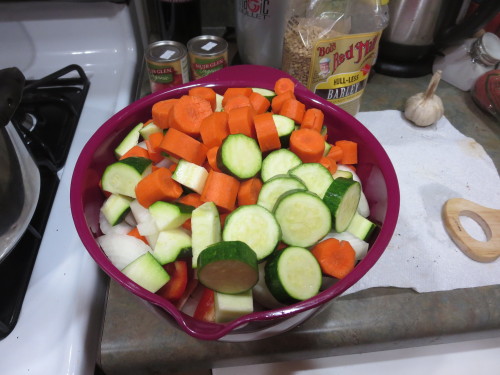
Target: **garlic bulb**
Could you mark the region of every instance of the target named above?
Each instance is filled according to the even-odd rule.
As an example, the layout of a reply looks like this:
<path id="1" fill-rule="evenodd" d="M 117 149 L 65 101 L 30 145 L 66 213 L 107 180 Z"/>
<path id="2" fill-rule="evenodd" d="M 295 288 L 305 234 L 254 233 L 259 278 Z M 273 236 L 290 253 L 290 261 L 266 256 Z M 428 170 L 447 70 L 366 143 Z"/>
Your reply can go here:
<path id="1" fill-rule="evenodd" d="M 415 125 L 424 127 L 432 124 L 439 120 L 444 115 L 444 109 L 442 101 L 440 97 L 434 94 L 434 93 L 441 78 L 441 71 L 439 70 L 434 73 L 425 93 L 419 93 L 409 98 L 406 103 L 404 114 L 406 118 L 414 123 Z"/>

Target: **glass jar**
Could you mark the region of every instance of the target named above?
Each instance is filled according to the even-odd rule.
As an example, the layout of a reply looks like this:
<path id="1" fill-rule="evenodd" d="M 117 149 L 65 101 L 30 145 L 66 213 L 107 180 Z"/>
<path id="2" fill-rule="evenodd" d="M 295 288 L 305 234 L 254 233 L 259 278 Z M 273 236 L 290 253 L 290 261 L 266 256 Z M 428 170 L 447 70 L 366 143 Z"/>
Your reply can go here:
<path id="1" fill-rule="evenodd" d="M 496 118 L 500 123 L 500 70 L 493 70 L 484 74 L 477 79 L 471 91 L 471 95 L 475 103 L 483 110 Z"/>
<path id="2" fill-rule="evenodd" d="M 470 91 L 478 78 L 489 71 L 493 70 L 500 61 L 500 38 L 492 33 L 487 32 L 477 39 L 466 39 L 463 44 L 449 48 L 443 51 L 444 55 L 435 59 L 433 66 L 433 71 L 442 70 L 442 79 L 447 82 L 464 91 Z"/>

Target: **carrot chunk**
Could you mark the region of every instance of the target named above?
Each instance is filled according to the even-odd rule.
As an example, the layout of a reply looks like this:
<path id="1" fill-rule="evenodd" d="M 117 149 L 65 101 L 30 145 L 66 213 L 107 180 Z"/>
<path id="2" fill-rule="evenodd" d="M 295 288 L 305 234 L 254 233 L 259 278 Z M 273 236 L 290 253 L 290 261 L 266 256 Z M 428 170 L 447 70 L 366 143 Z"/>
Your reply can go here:
<path id="1" fill-rule="evenodd" d="M 161 149 L 178 159 L 184 159 L 198 165 L 202 165 L 206 159 L 207 147 L 202 143 L 182 132 L 174 128 L 170 128 L 165 135 L 160 145 Z"/>
<path id="2" fill-rule="evenodd" d="M 324 120 L 324 114 L 320 109 L 314 108 L 310 108 L 305 111 L 301 124 L 301 128 L 309 128 L 317 131 L 320 132 L 322 128 Z"/>
<path id="3" fill-rule="evenodd" d="M 292 98 L 295 99 L 295 95 L 292 92 L 288 91 L 282 94 L 278 95 L 277 95 L 271 100 L 271 104 L 272 112 L 278 115 L 280 111 L 282 106 L 285 101 Z"/>
<path id="4" fill-rule="evenodd" d="M 249 97 L 253 91 L 252 88 L 246 87 L 240 88 L 242 87 L 237 87 L 235 88 L 227 88 L 223 95 L 222 106 L 224 107 L 228 99 L 232 98 L 231 97 L 243 95 Z"/>
<path id="5" fill-rule="evenodd" d="M 206 100 L 197 96 L 183 95 L 172 107 L 169 117 L 169 121 L 170 127 L 174 128 L 188 135 L 195 137 L 199 137 L 200 131 L 201 121 L 206 117 L 213 113 L 213 111 L 210 103 Z"/>
<path id="6" fill-rule="evenodd" d="M 220 146 L 216 146 L 211 148 L 207 151 L 207 159 L 209 167 L 213 170 L 219 172 L 221 172 L 217 165 L 217 154 L 219 147 Z"/>
<path id="7" fill-rule="evenodd" d="M 261 114 L 266 112 L 269 108 L 271 104 L 269 100 L 261 94 L 253 91 L 249 98 L 251 104 L 257 114 Z"/>
<path id="8" fill-rule="evenodd" d="M 155 125 L 156 125 L 162 129 L 166 129 L 170 127 L 170 113 L 173 106 L 179 99 L 168 99 L 166 100 L 160 101 L 156 103 L 152 106 L 152 119 Z"/>
<path id="9" fill-rule="evenodd" d="M 135 189 L 136 197 L 139 203 L 144 207 L 148 208 L 149 206 L 157 201 L 164 200 L 169 201 L 174 200 L 180 197 L 183 191 L 181 185 L 176 181 L 171 178 L 172 172 L 166 168 L 159 168 L 143 178 L 137 185 Z"/>
<path id="10" fill-rule="evenodd" d="M 230 134 L 238 134 L 240 133 L 248 136 L 249 137 L 256 138 L 255 128 L 253 120 L 255 113 L 253 107 L 250 106 L 246 107 L 235 108 L 228 113 L 228 125 Z"/>
<path id="11" fill-rule="evenodd" d="M 333 144 L 328 152 L 327 156 L 331 158 L 337 162 L 341 162 L 343 155 L 343 149 L 338 146 L 334 145 Z"/>
<path id="12" fill-rule="evenodd" d="M 201 199 L 206 202 L 213 201 L 216 206 L 223 210 L 230 211 L 234 210 L 235 206 L 240 183 L 236 178 L 226 174 L 212 170 L 209 172 L 203 191 L 201 195 Z"/>
<path id="13" fill-rule="evenodd" d="M 144 242 L 144 243 L 149 244 L 146 238 L 147 237 L 142 236 L 139 232 L 138 228 L 136 227 L 132 228 L 127 234 L 128 235 L 139 239 Z"/>
<path id="14" fill-rule="evenodd" d="M 319 162 L 328 169 L 331 174 L 335 173 L 337 170 L 337 164 L 335 160 L 330 157 L 324 156 L 320 159 L 320 161 Z"/>
<path id="15" fill-rule="evenodd" d="M 263 184 L 261 179 L 257 177 L 253 177 L 240 183 L 240 185 L 237 197 L 237 201 L 239 206 L 256 204 L 258 199 L 259 194 Z"/>
<path id="16" fill-rule="evenodd" d="M 147 150 L 140 146 L 136 145 L 137 146 L 134 146 L 123 155 L 120 159 L 121 160 L 130 157 L 143 157 L 149 159 L 150 159 L 149 155 L 148 150 Z"/>
<path id="17" fill-rule="evenodd" d="M 255 115 L 253 119 L 254 124 L 257 138 L 261 151 L 264 152 L 280 149 L 281 145 L 279 135 L 274 121 L 273 116 L 270 112 L 266 112 L 266 113 Z"/>
<path id="18" fill-rule="evenodd" d="M 357 164 L 358 160 L 357 149 L 357 143 L 352 141 L 346 140 L 340 140 L 335 142 L 335 145 L 341 148 L 342 150 L 342 159 L 340 160 L 341 164 Z"/>
<path id="19" fill-rule="evenodd" d="M 296 124 L 300 124 L 304 116 L 305 110 L 305 104 L 304 104 L 296 99 L 291 98 L 283 102 L 282 106 L 279 112 L 279 114 L 293 119 Z"/>
<path id="20" fill-rule="evenodd" d="M 226 104 L 222 107 L 224 108 L 224 112 L 229 112 L 233 109 L 243 107 L 251 106 L 250 98 L 247 96 L 241 95 L 237 95 L 239 96 L 234 96 L 229 98 L 225 103 Z"/>
<path id="21" fill-rule="evenodd" d="M 313 162 L 319 162 L 324 152 L 325 145 L 324 140 L 320 133 L 310 129 L 299 129 L 292 132 L 290 139 L 290 150 L 296 154 L 304 163 Z"/>
<path id="22" fill-rule="evenodd" d="M 274 88 L 275 93 L 278 95 L 282 94 L 289 91 L 289 92 L 294 93 L 295 85 L 295 83 L 290 78 L 286 77 L 283 77 L 278 79 L 275 83 Z"/>
<path id="23" fill-rule="evenodd" d="M 332 276 L 336 278 L 341 279 L 348 275 L 355 268 L 356 258 L 355 252 L 354 250 L 348 241 L 340 241 L 335 238 L 330 238 L 320 242 L 313 247 L 311 251 L 320 264 L 321 269 L 324 274 Z"/>
<path id="24" fill-rule="evenodd" d="M 200 135 L 203 142 L 208 148 L 219 146 L 225 138 L 229 135 L 228 120 L 228 112 L 215 112 L 210 115 L 202 120 L 200 128 Z"/>
<path id="25" fill-rule="evenodd" d="M 188 92 L 188 95 L 192 96 L 196 96 L 202 98 L 206 100 L 210 103 L 212 110 L 214 111 L 216 107 L 216 93 L 212 88 L 203 86 L 192 87 Z"/>

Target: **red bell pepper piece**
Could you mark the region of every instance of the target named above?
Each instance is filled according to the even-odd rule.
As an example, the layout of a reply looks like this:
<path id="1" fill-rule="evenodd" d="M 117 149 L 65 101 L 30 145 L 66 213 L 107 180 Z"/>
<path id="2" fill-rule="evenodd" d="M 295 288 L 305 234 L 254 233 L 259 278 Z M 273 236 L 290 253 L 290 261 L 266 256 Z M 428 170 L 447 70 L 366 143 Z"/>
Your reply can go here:
<path id="1" fill-rule="evenodd" d="M 203 287 L 204 289 L 195 311 L 193 317 L 199 320 L 209 322 L 215 322 L 215 312 L 214 295 L 214 291 L 208 288 Z"/>
<path id="2" fill-rule="evenodd" d="M 170 276 L 170 280 L 156 293 L 171 301 L 176 301 L 182 297 L 188 283 L 188 269 L 186 261 L 180 260 L 164 265 L 164 268 Z"/>

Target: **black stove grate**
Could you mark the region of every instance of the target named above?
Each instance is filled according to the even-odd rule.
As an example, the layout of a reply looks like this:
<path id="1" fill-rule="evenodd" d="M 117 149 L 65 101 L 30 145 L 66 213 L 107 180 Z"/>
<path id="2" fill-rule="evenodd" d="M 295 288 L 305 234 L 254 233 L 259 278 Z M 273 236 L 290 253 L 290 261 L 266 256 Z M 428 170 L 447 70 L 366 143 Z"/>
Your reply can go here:
<path id="1" fill-rule="evenodd" d="M 0 264 L 0 339 L 7 337 L 12 331 L 17 323 L 32 272 L 59 183 L 57 172 L 64 166 L 88 91 L 90 83 L 82 68 L 77 65 L 71 65 L 37 81 L 27 81 L 21 102 L 13 117 L 12 122 L 39 168 L 41 181 L 40 196 L 33 217 L 27 230 L 11 252 Z"/>

